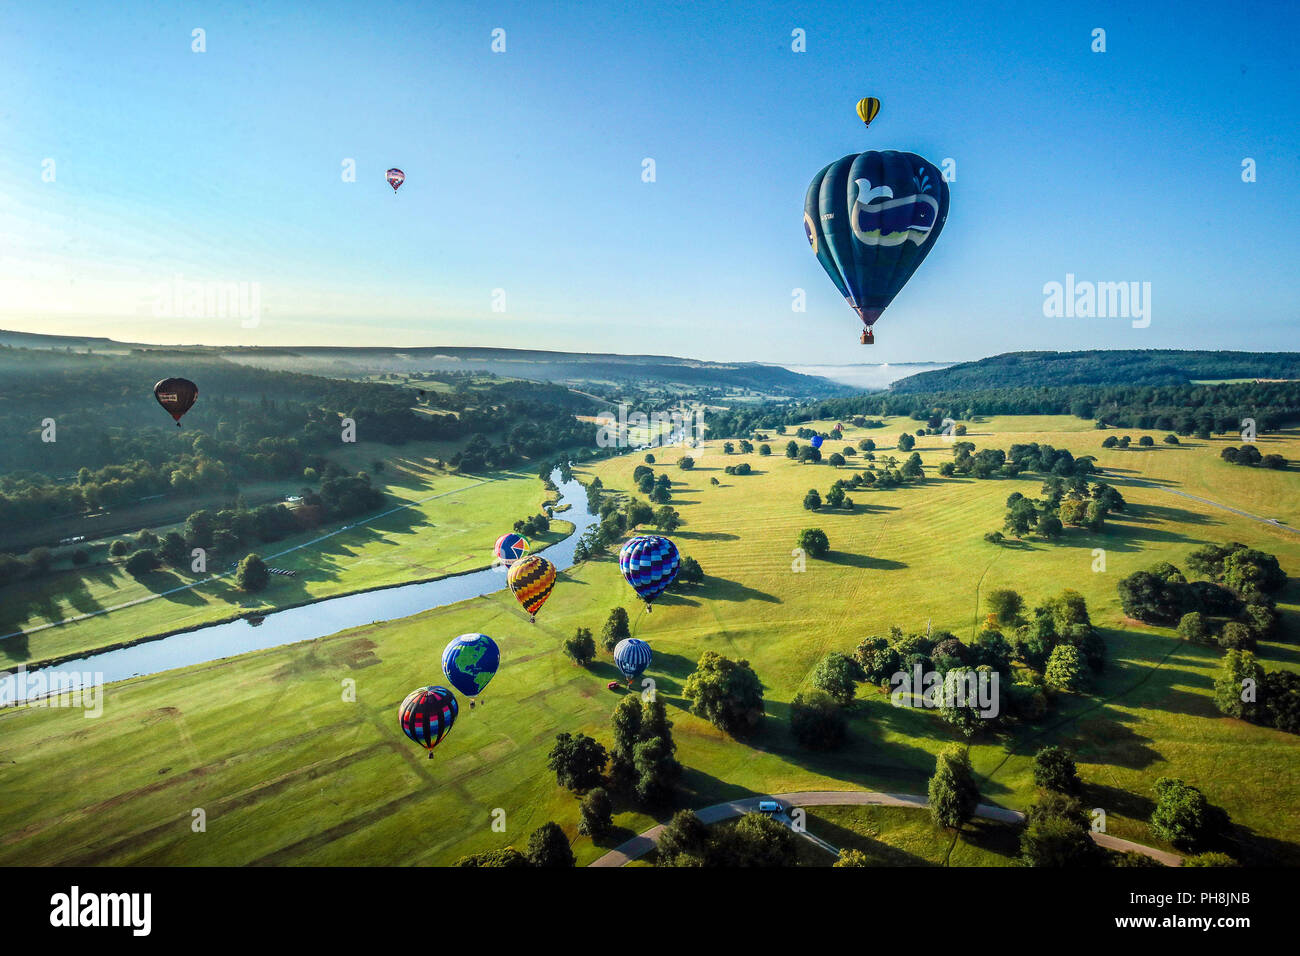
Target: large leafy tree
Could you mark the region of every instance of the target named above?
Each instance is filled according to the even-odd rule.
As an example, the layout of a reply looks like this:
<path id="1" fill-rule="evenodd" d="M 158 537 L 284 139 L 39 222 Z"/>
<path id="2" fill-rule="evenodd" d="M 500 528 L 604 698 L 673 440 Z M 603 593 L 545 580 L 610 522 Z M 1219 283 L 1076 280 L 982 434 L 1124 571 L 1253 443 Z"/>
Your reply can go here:
<path id="1" fill-rule="evenodd" d="M 557 783 L 571 790 L 584 791 L 600 783 L 608 755 L 604 747 L 594 739 L 582 733 L 574 735 L 566 732 L 556 735 L 556 743 L 548 756 L 548 768 L 556 773 Z"/>
<path id="2" fill-rule="evenodd" d="M 814 686 L 828 694 L 841 704 L 848 704 L 853 700 L 856 692 L 856 682 L 862 678 L 861 670 L 853 659 L 839 652 L 829 652 L 818 663 L 812 674 L 812 682 Z"/>
<path id="3" fill-rule="evenodd" d="M 1047 746 L 1040 749 L 1035 756 L 1033 767 L 1033 777 L 1035 785 L 1041 788 L 1068 794 L 1079 794 L 1083 784 L 1078 776 L 1075 763 L 1067 751 L 1057 746 Z"/>
<path id="4" fill-rule="evenodd" d="M 800 533 L 797 540 L 797 546 L 802 549 L 810 556 L 816 558 L 821 558 L 828 554 L 830 549 L 829 541 L 824 531 L 818 528 L 805 528 Z"/>
<path id="5" fill-rule="evenodd" d="M 967 751 L 962 746 L 951 746 L 939 754 L 935 773 L 929 783 L 928 794 L 931 814 L 936 823 L 946 828 L 958 828 L 971 819 L 978 804 L 978 792 Z"/>
<path id="6" fill-rule="evenodd" d="M 598 841 L 608 834 L 613 826 L 612 816 L 613 805 L 608 793 L 603 787 L 594 787 L 582 799 L 579 806 L 580 818 L 578 832 Z"/>
<path id="7" fill-rule="evenodd" d="M 706 651 L 700 658 L 695 671 L 687 678 L 683 694 L 691 703 L 691 712 L 709 721 L 734 736 L 753 731 L 765 713 L 761 683 L 747 660 L 732 661 L 713 651 Z"/>
<path id="8" fill-rule="evenodd" d="M 258 554 L 251 553 L 239 562 L 235 578 L 237 586 L 246 592 L 258 592 L 265 589 L 269 581 L 269 568 Z"/>
<path id="9" fill-rule="evenodd" d="M 576 861 L 568 839 L 559 825 L 553 822 L 547 822 L 533 832 L 529 837 L 526 854 L 529 864 L 534 867 L 573 867 Z"/>
<path id="10" fill-rule="evenodd" d="M 1227 716 L 1243 719 L 1252 719 L 1256 716 L 1257 702 L 1263 690 L 1264 676 L 1263 668 L 1257 662 L 1254 654 L 1248 651 L 1232 649 L 1225 654 L 1219 672 L 1214 681 L 1214 698 L 1217 709 Z"/>
<path id="11" fill-rule="evenodd" d="M 1227 827 L 1227 816 L 1220 808 L 1213 806 L 1199 789 L 1176 778 L 1160 777 L 1155 783 L 1156 803 L 1150 821 L 1153 830 L 1161 837 L 1181 849 L 1198 849 L 1222 833 Z"/>
<path id="12" fill-rule="evenodd" d="M 822 691 L 813 691 L 808 693 L 800 692 L 792 700 L 790 708 L 790 724 L 792 733 L 800 745 L 812 750 L 834 750 L 842 745 L 847 733 L 847 723 L 841 706 L 833 697 Z"/>
<path id="13" fill-rule="evenodd" d="M 1044 678 L 1048 686 L 1064 691 L 1082 691 L 1088 687 L 1088 672 L 1083 652 L 1075 646 L 1062 644 L 1053 649 L 1048 659 L 1044 673 Z"/>
<path id="14" fill-rule="evenodd" d="M 626 609 L 622 607 L 618 607 L 611 610 L 610 614 L 602 630 L 602 645 L 607 652 L 612 652 L 614 648 L 620 641 L 630 637 L 629 619 Z"/>

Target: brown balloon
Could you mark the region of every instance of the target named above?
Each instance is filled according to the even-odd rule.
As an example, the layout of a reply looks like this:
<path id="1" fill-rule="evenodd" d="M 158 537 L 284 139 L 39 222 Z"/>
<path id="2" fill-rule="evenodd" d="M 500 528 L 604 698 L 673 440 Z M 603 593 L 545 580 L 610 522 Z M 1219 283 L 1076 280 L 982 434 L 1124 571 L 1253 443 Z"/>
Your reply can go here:
<path id="1" fill-rule="evenodd" d="M 154 390 L 154 395 L 159 404 L 169 413 L 180 428 L 180 419 L 194 404 L 198 396 L 197 386 L 192 382 L 183 378 L 168 378 L 156 383 Z"/>

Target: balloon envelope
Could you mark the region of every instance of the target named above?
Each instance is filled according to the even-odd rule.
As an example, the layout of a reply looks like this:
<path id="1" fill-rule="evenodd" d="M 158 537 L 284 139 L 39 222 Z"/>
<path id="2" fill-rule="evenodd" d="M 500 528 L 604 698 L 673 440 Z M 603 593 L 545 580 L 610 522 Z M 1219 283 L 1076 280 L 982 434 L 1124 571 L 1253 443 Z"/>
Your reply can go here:
<path id="1" fill-rule="evenodd" d="M 822 445 L 824 440 L 822 436 L 816 434 L 811 440 L 812 447 L 819 449 Z"/>
<path id="2" fill-rule="evenodd" d="M 629 681 L 641 676 L 652 660 L 652 652 L 648 643 L 634 638 L 629 638 L 619 641 L 614 650 L 614 663 Z"/>
<path id="3" fill-rule="evenodd" d="M 198 395 L 197 385 L 185 378 L 167 378 L 157 383 L 154 388 L 155 399 L 172 417 L 179 424 L 181 418 L 194 404 Z"/>
<path id="4" fill-rule="evenodd" d="M 510 569 L 507 576 L 507 582 L 517 601 L 531 615 L 535 615 L 548 598 L 554 586 L 556 578 L 556 570 L 553 564 L 539 555 L 529 555 L 515 563 Z"/>
<path id="5" fill-rule="evenodd" d="M 494 549 L 495 556 L 504 566 L 509 567 L 526 555 L 531 546 L 525 537 L 515 533 L 506 533 L 497 539 Z"/>
<path id="6" fill-rule="evenodd" d="M 857 113 L 859 117 L 865 125 L 869 126 L 880 110 L 880 100 L 874 97 L 865 97 L 858 102 L 857 107 Z"/>
<path id="7" fill-rule="evenodd" d="M 914 153 L 891 151 L 869 152 L 846 156 L 822 169 L 813 179 L 805 198 L 804 228 L 814 254 L 845 299 L 869 329 L 930 252 L 945 223 L 949 206 L 949 188 L 937 167 Z"/>
<path id="8" fill-rule="evenodd" d="M 394 192 L 404 183 L 405 176 L 402 170 L 397 168 L 389 168 L 386 173 L 386 179 L 389 185 L 393 188 Z"/>
<path id="9" fill-rule="evenodd" d="M 672 583 L 680 569 L 680 557 L 676 546 L 667 538 L 654 535 L 638 535 L 626 542 L 620 551 L 619 558 L 620 571 L 637 593 L 648 605 Z"/>
<path id="10" fill-rule="evenodd" d="M 450 690 L 440 686 L 426 686 L 410 693 L 399 707 L 399 720 L 403 731 L 411 740 L 430 751 L 439 744 L 451 729 L 458 713 L 458 703 Z"/>
<path id="11" fill-rule="evenodd" d="M 500 654 L 498 646 L 494 640 L 485 634 L 469 633 L 454 638 L 445 648 L 442 657 L 442 664 L 445 675 L 452 687 L 466 696 L 473 697 L 483 692 L 492 679 L 500 664 Z"/>

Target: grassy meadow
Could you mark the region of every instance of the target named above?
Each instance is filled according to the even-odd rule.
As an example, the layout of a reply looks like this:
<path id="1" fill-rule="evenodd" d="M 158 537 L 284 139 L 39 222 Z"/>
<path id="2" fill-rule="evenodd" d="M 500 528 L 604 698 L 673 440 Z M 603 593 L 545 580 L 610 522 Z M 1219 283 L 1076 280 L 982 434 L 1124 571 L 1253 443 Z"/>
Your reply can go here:
<path id="1" fill-rule="evenodd" d="M 332 456 L 351 471 L 370 470 L 374 460 L 383 460 L 385 469 L 371 478 L 388 494 L 383 516 L 346 519 L 261 546 L 258 550 L 272 567 L 297 571 L 296 577 L 273 576 L 267 590 L 251 596 L 235 588 L 232 576 L 206 582 L 246 553 L 214 556 L 205 575 L 165 567 L 136 579 L 118 561 L 54 573 L 41 580 L 14 584 L 0 591 L 0 634 L 7 634 L 141 600 L 139 604 L 0 642 L 0 668 L 56 658 L 150 635 L 171 632 L 258 611 L 293 605 L 324 597 L 466 571 L 490 564 L 497 527 L 507 531 L 515 520 L 539 512 L 544 494 L 535 476 L 508 472 L 484 477 L 452 474 L 434 468 L 434 460 L 447 454 L 447 445 L 429 442 L 396 447 L 362 443 Z M 556 541 L 572 530 L 568 522 L 559 522 L 543 540 Z M 161 535 L 182 525 L 163 525 L 153 529 Z"/>
<path id="2" fill-rule="evenodd" d="M 949 630 L 971 639 L 988 588 L 1014 587 L 1031 606 L 1069 586 L 1083 594 L 1109 648 L 1109 663 L 1091 695 L 1060 696 L 1042 724 L 975 740 L 970 749 L 984 801 L 1022 810 L 1032 800 L 1031 757 L 1037 746 L 1056 741 L 1076 751 L 1087 806 L 1106 809 L 1110 834 L 1160 847 L 1146 825 L 1157 776 L 1181 776 L 1227 810 L 1237 827 L 1240 860 L 1300 864 L 1300 746 L 1293 735 L 1221 717 L 1210 699 L 1220 653 L 1124 618 L 1114 589 L 1120 577 L 1164 559 L 1178 564 L 1201 543 L 1237 540 L 1275 554 L 1291 575 L 1300 574 L 1300 536 L 1174 493 L 1182 492 L 1297 525 L 1298 475 L 1231 466 L 1218 459 L 1219 439 L 1146 449 L 1102 450 L 1103 432 L 1070 417 L 1008 417 L 970 424 L 967 439 L 982 448 L 1035 440 L 1096 457 L 1130 505 L 1099 534 L 1071 528 L 1058 543 L 987 544 L 983 533 L 999 528 L 1012 490 L 1036 497 L 1041 480 L 942 479 L 936 468 L 952 451 L 938 436 L 917 439 L 928 475 L 923 483 L 889 491 L 853 491 L 854 511 L 806 512 L 801 500 L 811 486 L 824 494 L 838 475 L 829 465 L 800 465 L 783 457 L 786 437 L 772 436 L 772 457 L 724 455 L 717 439 L 696 450 L 691 472 L 663 463 L 681 452 L 655 448 L 684 522 L 673 540 L 705 568 L 705 584 L 661 598 L 646 615 L 608 555 L 564 573 L 533 626 L 506 592 L 300 644 L 112 685 L 96 720 L 68 708 L 0 710 L 0 864 L 447 864 L 466 853 L 525 842 L 531 830 L 550 819 L 565 827 L 581 865 L 655 821 L 635 808 L 618 808 L 619 833 L 599 846 L 576 834 L 577 798 L 558 788 L 545 760 L 556 733 L 584 731 L 608 744 L 614 667 L 604 652 L 589 670 L 571 665 L 560 645 L 580 625 L 598 631 L 612 606 L 628 607 L 635 634 L 655 648 L 649 674 L 668 701 L 684 775 L 679 803 L 696 807 L 754 793 L 857 788 L 923 793 L 938 750 L 959 738 L 936 714 L 894 708 L 875 688 L 861 688 L 845 749 L 821 755 L 799 749 L 788 730 L 788 706 L 821 656 L 889 628 Z M 415 686 L 442 681 L 439 652 L 449 638 L 469 630 L 489 633 L 502 646 L 502 666 L 478 709 L 466 709 L 432 760 L 400 734 L 396 706 Z M 735 741 L 687 712 L 681 685 L 706 649 L 749 660 L 764 683 L 768 717 L 751 739 Z M 943 860 L 927 817 L 817 808 L 809 829 L 838 846 L 851 838 L 882 862 Z M 447 528 L 452 516 L 413 510 L 393 529 L 360 528 L 356 551 L 394 569 L 439 538 L 419 522 Z M 523 516 L 541 500 L 536 478 L 465 489 L 459 520 Z M 1006 837 L 973 828 L 951 851 L 952 865 L 1007 863 Z M 597 474 L 608 491 L 632 494 L 631 472 L 643 456 L 629 454 L 576 470 L 584 481 Z M 438 554 L 421 555 L 418 567 L 450 568 L 491 546 L 482 525 Z M 826 530 L 833 552 L 795 571 L 795 536 L 810 525 Z M 848 429 L 844 445 L 872 436 L 880 460 L 915 422 L 892 419 L 884 429 Z M 1261 644 L 1259 657 L 1267 668 L 1300 669 L 1295 643 Z M 1278 603 L 1293 641 L 1300 630 L 1300 586 L 1293 581 Z M 1261 449 L 1300 459 L 1300 436 L 1263 439 Z M 722 469 L 745 459 L 755 471 L 730 477 Z M 169 602 L 159 600 L 148 611 L 157 627 Z M 435 493 L 464 479 L 438 476 Z M 195 833 L 195 811 L 204 811 L 207 829 Z M 411 498 L 427 492 L 412 475 Z M 840 474 L 865 467 L 858 456 Z M 102 619 L 120 632 L 117 613 Z"/>

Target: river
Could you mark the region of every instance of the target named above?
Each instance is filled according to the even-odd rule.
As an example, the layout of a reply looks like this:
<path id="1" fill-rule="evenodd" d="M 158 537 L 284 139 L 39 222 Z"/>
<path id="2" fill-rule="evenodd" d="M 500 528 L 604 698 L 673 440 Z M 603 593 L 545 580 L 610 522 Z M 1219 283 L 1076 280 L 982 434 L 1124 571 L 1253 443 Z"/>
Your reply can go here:
<path id="1" fill-rule="evenodd" d="M 324 599 L 306 605 L 267 613 L 256 625 L 244 619 L 211 625 L 122 648 L 95 653 L 47 668 L 21 669 L 0 679 L 0 705 L 17 703 L 54 693 L 73 692 L 90 684 L 106 684 L 138 676 L 148 675 L 256 651 L 321 638 L 349 628 L 384 620 L 394 620 L 505 589 L 505 568 L 491 567 L 462 575 Z M 555 517 L 575 524 L 574 533 L 541 551 L 561 572 L 571 567 L 578 538 L 600 518 L 587 510 L 586 488 L 575 479 L 560 483 L 558 470 L 551 475 L 561 494 L 557 506 L 571 505 Z M 486 557 L 496 536 L 483 542 Z"/>

